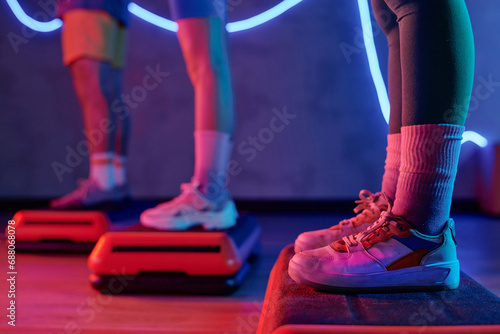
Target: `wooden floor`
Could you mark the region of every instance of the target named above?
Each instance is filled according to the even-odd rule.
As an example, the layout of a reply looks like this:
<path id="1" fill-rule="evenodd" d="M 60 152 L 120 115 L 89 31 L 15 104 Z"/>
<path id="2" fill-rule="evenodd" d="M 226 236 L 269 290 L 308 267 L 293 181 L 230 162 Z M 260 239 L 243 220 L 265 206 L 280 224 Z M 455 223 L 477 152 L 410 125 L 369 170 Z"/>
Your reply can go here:
<path id="1" fill-rule="evenodd" d="M 219 334 L 234 333 L 254 333 L 257 326 L 270 270 L 281 249 L 286 245 L 292 243 L 297 234 L 304 230 L 328 227 L 343 218 L 350 217 L 346 214 L 258 214 L 258 219 L 263 228 L 262 252 L 244 285 L 233 295 L 224 297 L 122 296 L 104 296 L 94 291 L 88 283 L 89 272 L 84 255 L 51 255 L 17 254 L 17 273 L 16 300 L 17 309 L 16 328 L 7 325 L 5 313 L 8 287 L 5 279 L 0 280 L 1 310 L 0 333 L 42 334 L 47 333 L 174 333 L 178 334 L 191 333 Z M 493 292 L 500 296 L 500 219 L 473 214 L 455 214 L 457 229 L 458 251 L 462 269 Z M 1 247 L 2 271 L 7 272 L 5 247 Z M 6 223 L 9 214 L 2 214 L 0 218 Z"/>

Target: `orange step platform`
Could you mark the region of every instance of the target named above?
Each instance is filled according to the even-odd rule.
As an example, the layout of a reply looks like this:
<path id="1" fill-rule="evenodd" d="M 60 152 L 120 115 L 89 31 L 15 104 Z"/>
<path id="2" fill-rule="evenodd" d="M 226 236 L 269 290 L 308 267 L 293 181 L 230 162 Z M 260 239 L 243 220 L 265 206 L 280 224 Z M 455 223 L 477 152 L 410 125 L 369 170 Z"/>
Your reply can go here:
<path id="1" fill-rule="evenodd" d="M 261 229 L 254 217 L 247 214 L 240 217 L 235 226 L 225 231 L 202 231 L 198 230 L 178 231 L 159 231 L 137 225 L 124 231 L 106 233 L 99 239 L 88 260 L 89 267 L 93 273 L 90 277 L 92 287 L 104 293 L 140 293 L 145 292 L 183 294 L 227 294 L 235 291 L 249 272 L 251 258 L 258 252 Z"/>
<path id="2" fill-rule="evenodd" d="M 44 210 L 21 210 L 16 213 L 12 219 L 15 222 L 13 226 L 15 233 L 16 250 L 22 251 L 90 251 L 102 234 L 108 231 L 109 219 L 104 213 L 97 211 L 66 211 Z M 6 235 L 13 232 L 8 230 L 13 228 L 7 225 Z"/>

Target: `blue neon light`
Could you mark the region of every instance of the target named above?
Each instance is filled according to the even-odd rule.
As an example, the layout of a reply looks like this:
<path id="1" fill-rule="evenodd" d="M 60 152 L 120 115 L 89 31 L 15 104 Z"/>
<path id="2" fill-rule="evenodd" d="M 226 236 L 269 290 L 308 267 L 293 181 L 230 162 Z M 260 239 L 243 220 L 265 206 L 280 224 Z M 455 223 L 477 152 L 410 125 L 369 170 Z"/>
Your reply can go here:
<path id="1" fill-rule="evenodd" d="M 469 141 L 470 141 L 481 147 L 486 147 L 488 143 L 488 140 L 479 134 L 473 131 L 465 131 L 463 134 L 463 138 L 461 143 L 463 144 Z"/>
<path id="2" fill-rule="evenodd" d="M 16 17 L 19 21 L 31 29 L 35 31 L 44 32 L 49 32 L 58 29 L 62 26 L 62 21 L 59 19 L 54 19 L 50 21 L 46 22 L 42 22 L 34 19 L 27 15 L 19 4 L 17 0 L 6 0 L 9 6 Z"/>
<path id="3" fill-rule="evenodd" d="M 132 2 L 128 6 L 129 12 L 142 19 L 154 25 L 167 30 L 174 32 L 178 32 L 178 25 L 175 21 L 169 20 L 151 12 Z"/>
<path id="4" fill-rule="evenodd" d="M 386 87 L 381 72 L 374 40 L 370 14 L 367 0 L 357 0 L 362 28 L 365 47 L 372 79 L 374 83 L 384 120 L 389 123 L 390 105 Z M 250 29 L 274 19 L 304 0 L 283 0 L 283 1 L 266 11 L 253 17 L 243 20 L 229 23 L 225 26 L 228 32 L 236 32 Z M 50 21 L 44 22 L 36 20 L 27 15 L 20 5 L 17 0 L 6 0 L 13 13 L 19 21 L 34 31 L 44 32 L 48 32 L 56 30 L 63 26 L 61 19 L 54 19 Z M 128 10 L 134 15 L 150 23 L 167 30 L 174 32 L 178 31 L 178 26 L 175 21 L 169 20 L 151 12 L 132 2 L 128 5 Z M 485 147 L 488 142 L 484 137 L 473 131 L 464 131 L 462 144 L 471 141 L 481 147 Z"/>
<path id="5" fill-rule="evenodd" d="M 273 19 L 282 14 L 304 0 L 283 0 L 279 4 L 253 17 L 241 21 L 231 22 L 226 25 L 227 32 L 236 32 L 250 29 L 265 23 Z M 61 19 L 53 19 L 52 21 L 44 22 L 38 21 L 28 16 L 19 4 L 17 0 L 6 0 L 12 11 L 19 21 L 33 30 L 41 32 L 49 32 L 59 29 L 62 25 Z M 158 27 L 174 32 L 178 31 L 178 26 L 176 22 L 157 15 L 136 4 L 131 2 L 128 7 L 129 12 L 138 17 Z"/>
<path id="6" fill-rule="evenodd" d="M 372 78 L 376 89 L 379 102 L 384 118 L 388 124 L 389 120 L 390 110 L 390 105 L 386 87 L 382 76 L 379 64 L 378 57 L 373 37 L 373 33 L 369 9 L 367 0 L 358 0 L 358 4 L 361 22 L 366 53 Z M 470 141 L 481 147 L 485 147 L 488 143 L 487 139 L 473 131 L 465 131 L 463 134 L 463 139 L 461 143 L 463 144 Z"/>
<path id="7" fill-rule="evenodd" d="M 233 22 L 228 23 L 226 26 L 226 30 L 229 32 L 236 32 L 245 30 L 253 28 L 271 20 L 282 14 L 304 0 L 285 0 L 280 3 L 266 11 L 253 17 L 244 20 Z"/>
<path id="8" fill-rule="evenodd" d="M 362 28 L 365 48 L 368 60 L 370 70 L 377 94 L 382 113 L 384 118 L 387 123 L 389 122 L 390 109 L 390 105 L 387 91 L 380 68 L 376 49 L 373 37 L 373 33 L 369 8 L 367 0 L 357 0 Z"/>

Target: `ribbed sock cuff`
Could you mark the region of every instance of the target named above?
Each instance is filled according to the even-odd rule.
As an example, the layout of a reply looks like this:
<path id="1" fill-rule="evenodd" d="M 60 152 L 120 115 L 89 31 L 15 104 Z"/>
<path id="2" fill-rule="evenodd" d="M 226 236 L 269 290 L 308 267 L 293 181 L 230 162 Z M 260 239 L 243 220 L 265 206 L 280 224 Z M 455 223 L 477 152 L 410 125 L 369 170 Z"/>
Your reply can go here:
<path id="1" fill-rule="evenodd" d="M 444 124 L 429 124 L 425 125 L 406 126 L 401 128 L 401 164 L 393 212 L 404 217 L 420 231 L 434 234 L 439 232 L 449 217 L 453 188 L 457 170 L 462 134 L 464 130 L 463 126 Z"/>
<path id="2" fill-rule="evenodd" d="M 388 144 L 386 150 L 387 152 L 384 169 L 384 173 L 382 183 L 382 191 L 385 192 L 388 197 L 391 201 L 394 201 L 396 192 L 397 184 L 399 176 L 399 172 L 401 161 L 401 133 L 395 134 L 389 134 L 387 137 Z"/>

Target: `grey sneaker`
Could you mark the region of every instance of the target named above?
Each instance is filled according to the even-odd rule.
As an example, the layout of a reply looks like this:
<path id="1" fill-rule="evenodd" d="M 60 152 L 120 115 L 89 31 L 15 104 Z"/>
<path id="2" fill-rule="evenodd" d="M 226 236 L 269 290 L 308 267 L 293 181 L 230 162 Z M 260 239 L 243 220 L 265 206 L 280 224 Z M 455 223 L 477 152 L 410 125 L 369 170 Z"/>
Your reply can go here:
<path id="1" fill-rule="evenodd" d="M 124 190 L 117 186 L 107 190 L 100 189 L 95 182 L 95 181 L 87 179 L 78 180 L 78 188 L 66 195 L 51 201 L 49 206 L 53 209 L 64 210 L 71 210 L 80 209 L 87 210 L 91 209 L 102 210 L 111 210 L 116 208 L 121 205 L 124 200 Z"/>

